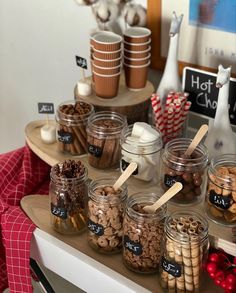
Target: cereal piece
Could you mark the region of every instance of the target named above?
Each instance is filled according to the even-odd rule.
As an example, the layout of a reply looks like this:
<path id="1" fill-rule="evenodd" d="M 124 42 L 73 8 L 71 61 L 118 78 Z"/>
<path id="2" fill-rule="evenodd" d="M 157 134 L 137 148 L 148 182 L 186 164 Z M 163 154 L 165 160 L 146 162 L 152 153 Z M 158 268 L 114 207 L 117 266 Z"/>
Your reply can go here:
<path id="1" fill-rule="evenodd" d="M 99 236 L 97 242 L 99 246 L 103 247 L 103 248 L 108 246 L 108 242 L 106 238 L 103 236 L 100 237 Z"/>
<path id="2" fill-rule="evenodd" d="M 223 216 L 223 213 L 218 209 L 214 206 L 211 206 L 210 209 L 211 214 L 215 217 L 220 218 L 224 217 Z"/>
<path id="3" fill-rule="evenodd" d="M 232 174 L 236 175 L 236 166 L 234 167 L 228 167 L 229 172 Z"/>
<path id="4" fill-rule="evenodd" d="M 234 213 L 232 213 L 228 211 L 227 210 L 224 214 L 224 219 L 225 217 L 226 221 L 230 223 L 236 221 L 236 214 Z"/>
<path id="5" fill-rule="evenodd" d="M 229 212 L 230 210 L 230 212 L 235 214 L 236 212 L 236 203 L 233 203 L 228 210 Z"/>
<path id="6" fill-rule="evenodd" d="M 229 176 L 229 171 L 227 167 L 222 167 L 224 166 L 220 167 L 216 170 L 220 173 L 220 174 L 225 176 Z"/>

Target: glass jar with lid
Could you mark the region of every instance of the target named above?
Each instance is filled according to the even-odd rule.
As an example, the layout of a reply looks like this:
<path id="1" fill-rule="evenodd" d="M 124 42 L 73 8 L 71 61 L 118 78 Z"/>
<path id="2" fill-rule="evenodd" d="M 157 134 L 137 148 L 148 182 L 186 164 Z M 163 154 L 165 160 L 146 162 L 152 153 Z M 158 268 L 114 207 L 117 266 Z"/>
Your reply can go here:
<path id="1" fill-rule="evenodd" d="M 115 112 L 109 111 L 102 111 L 93 114 L 88 118 L 87 133 L 88 161 L 91 166 L 100 169 L 105 169 L 116 168 L 119 166 L 120 154 L 120 135 L 122 130 L 127 124 L 126 117 L 121 114 Z"/>
<path id="2" fill-rule="evenodd" d="M 51 224 L 54 230 L 62 234 L 77 234 L 82 231 L 86 229 L 86 214 L 85 209 L 87 197 L 87 170 L 85 166 L 79 161 L 75 162 L 74 160 L 66 160 L 68 161 L 61 162 L 53 166 L 51 170 L 51 179 L 49 188 L 49 192 L 51 203 Z"/>
<path id="3" fill-rule="evenodd" d="M 121 155 L 120 168 L 122 173 L 131 162 L 136 162 L 138 166 L 136 170 L 133 172 L 132 176 L 138 179 L 146 181 L 152 181 L 152 180 L 157 182 L 159 177 L 158 172 L 159 172 L 160 154 L 163 145 L 161 135 L 159 131 L 146 123 L 142 122 L 137 122 L 126 127 L 122 130 L 121 137 Z"/>
<path id="4" fill-rule="evenodd" d="M 211 159 L 210 165 L 208 169 L 208 175 L 206 196 L 205 205 L 205 209 L 208 217 L 215 222 L 222 224 L 226 226 L 231 227 L 236 226 L 236 154 L 223 154 L 225 155 L 220 155 Z"/>
<path id="5" fill-rule="evenodd" d="M 140 273 L 152 273 L 158 270 L 160 258 L 160 246 L 164 231 L 164 222 L 166 214 L 166 204 L 157 210 L 156 213 L 151 214 L 144 211 L 143 207 L 146 205 L 150 205 L 157 201 L 160 197 L 154 193 L 143 193 L 139 192 L 129 196 L 127 201 L 123 226 L 124 231 L 123 240 L 123 262 L 128 269 Z"/>
<path id="6" fill-rule="evenodd" d="M 67 101 L 62 103 L 58 106 L 56 115 L 57 127 L 57 144 L 60 151 L 64 153 L 68 153 L 72 155 L 81 155 L 86 153 L 87 149 L 87 137 L 86 130 L 87 122 L 89 117 L 94 111 L 93 105 L 81 100 L 73 100 Z"/>
<path id="7" fill-rule="evenodd" d="M 124 183 L 118 190 L 114 190 L 113 185 L 117 178 L 100 178 L 96 180 L 90 182 L 88 189 L 88 228 L 87 232 L 88 238 L 88 242 L 92 248 L 98 252 L 106 254 L 111 254 L 116 253 L 120 251 L 122 247 L 123 225 L 124 208 L 127 197 L 127 185 Z"/>
<path id="8" fill-rule="evenodd" d="M 208 230 L 208 223 L 204 217 L 194 212 L 183 212 L 179 211 L 171 214 L 165 220 L 164 236 L 162 242 L 160 268 L 160 282 L 162 287 L 168 290 L 168 292 L 200 292 L 200 286 L 204 267 L 207 261 L 209 245 Z"/>
<path id="9" fill-rule="evenodd" d="M 206 173 L 208 161 L 208 152 L 206 147 L 201 143 L 198 145 L 190 157 L 185 157 L 185 152 L 193 139 L 187 138 L 177 138 L 168 142 L 165 146 L 162 157 L 161 168 L 161 185 L 164 190 L 165 191 L 171 187 L 175 182 L 181 182 L 183 185 L 183 189 L 174 196 L 171 200 L 171 202 L 181 205 L 194 204 L 200 202 L 203 198 L 205 194 L 206 184 Z"/>

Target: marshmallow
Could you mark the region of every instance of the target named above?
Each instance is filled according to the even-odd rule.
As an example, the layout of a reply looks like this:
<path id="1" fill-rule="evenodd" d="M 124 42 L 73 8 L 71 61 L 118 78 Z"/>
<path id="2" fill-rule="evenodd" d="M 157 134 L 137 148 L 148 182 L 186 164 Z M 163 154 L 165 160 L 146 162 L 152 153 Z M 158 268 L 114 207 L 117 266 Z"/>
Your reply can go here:
<path id="1" fill-rule="evenodd" d="M 145 127 L 141 136 L 140 137 L 139 141 L 142 142 L 146 143 L 155 141 L 156 140 L 159 138 L 159 133 L 154 129 L 150 127 Z"/>
<path id="2" fill-rule="evenodd" d="M 41 138 L 44 143 L 50 144 L 55 142 L 56 140 L 56 127 L 53 125 L 49 125 L 47 124 L 42 127 L 41 126 L 40 132 Z"/>
<path id="3" fill-rule="evenodd" d="M 85 80 L 80 80 L 77 84 L 76 91 L 77 89 L 77 95 L 82 96 L 90 96 L 92 92 L 92 88 L 91 83 Z"/>
<path id="4" fill-rule="evenodd" d="M 149 127 L 151 126 L 144 122 L 137 122 L 135 123 L 134 123 L 131 135 L 133 138 L 133 136 L 136 137 L 140 137 L 142 134 L 145 128 Z"/>

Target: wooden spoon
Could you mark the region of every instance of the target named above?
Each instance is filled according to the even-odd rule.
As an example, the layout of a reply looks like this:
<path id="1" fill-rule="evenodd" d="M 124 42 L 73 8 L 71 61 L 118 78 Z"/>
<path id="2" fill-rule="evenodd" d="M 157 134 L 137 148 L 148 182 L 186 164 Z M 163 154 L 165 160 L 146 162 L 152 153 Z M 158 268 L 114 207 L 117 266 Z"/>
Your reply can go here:
<path id="1" fill-rule="evenodd" d="M 118 190 L 126 180 L 130 177 L 137 167 L 137 163 L 133 162 L 132 161 L 129 165 L 117 180 L 114 184 L 113 187 L 114 190 Z"/>
<path id="2" fill-rule="evenodd" d="M 154 204 L 143 207 L 144 211 L 148 212 L 149 213 L 155 213 L 157 209 L 158 209 L 163 205 L 175 195 L 183 188 L 183 185 L 179 182 L 177 182 L 165 192 Z"/>
<path id="3" fill-rule="evenodd" d="M 190 144 L 184 154 L 184 155 L 188 157 L 191 156 L 191 155 L 200 142 L 201 141 L 208 130 L 208 126 L 207 124 L 203 124 L 198 131 Z"/>

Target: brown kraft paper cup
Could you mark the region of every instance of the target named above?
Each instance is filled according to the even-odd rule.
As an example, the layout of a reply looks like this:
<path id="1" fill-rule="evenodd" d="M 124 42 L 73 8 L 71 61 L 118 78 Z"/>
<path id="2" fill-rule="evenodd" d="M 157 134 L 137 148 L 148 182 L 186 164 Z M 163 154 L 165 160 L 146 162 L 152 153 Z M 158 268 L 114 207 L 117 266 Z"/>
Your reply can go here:
<path id="1" fill-rule="evenodd" d="M 147 63 L 150 59 L 151 55 L 150 53 L 147 57 L 143 58 L 136 59 L 130 58 L 126 58 L 128 57 L 124 56 L 124 63 L 128 65 L 133 65 L 135 66 L 148 64 Z"/>
<path id="2" fill-rule="evenodd" d="M 128 58 L 138 59 L 147 57 L 150 53 L 151 55 L 151 46 L 149 46 L 147 50 L 143 51 L 130 51 L 126 49 L 124 49 L 124 55 L 127 59 Z"/>
<path id="3" fill-rule="evenodd" d="M 93 64 L 93 70 L 97 72 L 96 73 L 104 75 L 112 75 L 120 72 L 121 68 L 121 64 L 115 67 L 107 68 L 109 67 L 100 67 L 94 64 L 96 63 L 93 63 Z"/>
<path id="4" fill-rule="evenodd" d="M 93 36 L 93 43 L 94 49 L 102 51 L 116 51 L 120 49 L 121 49 L 121 47 L 122 37 L 119 35 L 112 32 L 102 31 Z"/>
<path id="5" fill-rule="evenodd" d="M 103 75 L 99 74 L 94 71 L 93 73 L 94 77 L 94 82 L 95 92 L 98 97 L 105 99 L 111 99 L 117 96 L 119 85 L 120 72 L 116 74 L 112 75 Z"/>
<path id="6" fill-rule="evenodd" d="M 147 64 L 139 66 L 136 66 L 124 64 L 125 77 L 126 85 L 130 90 L 137 91 L 142 89 L 145 88 L 148 74 L 148 69 L 150 64 L 150 60 Z"/>
<path id="7" fill-rule="evenodd" d="M 144 43 L 148 41 L 151 35 L 151 31 L 147 28 L 139 27 L 131 27 L 127 29 L 126 29 L 123 34 L 124 35 L 124 39 L 126 42 L 133 43 Z"/>
<path id="8" fill-rule="evenodd" d="M 110 60 L 105 59 L 101 59 L 94 57 L 94 63 L 96 66 L 105 67 L 115 67 L 121 64 L 121 57 L 116 59 Z"/>
<path id="9" fill-rule="evenodd" d="M 120 50 L 110 52 L 102 51 L 94 49 L 93 52 L 93 56 L 100 59 L 111 60 L 119 58 L 122 56 L 121 49 L 118 49 Z"/>
<path id="10" fill-rule="evenodd" d="M 144 43 L 136 44 L 124 42 L 124 49 L 131 51 L 143 51 L 147 50 L 150 45 L 151 41 L 151 38 L 148 42 Z"/>

